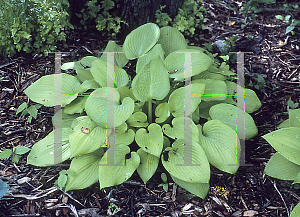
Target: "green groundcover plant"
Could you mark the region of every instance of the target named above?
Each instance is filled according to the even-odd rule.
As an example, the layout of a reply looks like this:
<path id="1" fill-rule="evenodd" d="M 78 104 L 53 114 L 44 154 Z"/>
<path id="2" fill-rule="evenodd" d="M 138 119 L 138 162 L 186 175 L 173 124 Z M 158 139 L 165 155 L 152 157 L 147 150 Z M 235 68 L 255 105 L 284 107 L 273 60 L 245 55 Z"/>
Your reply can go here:
<path id="1" fill-rule="evenodd" d="M 196 37 L 195 34 L 196 29 L 198 29 L 202 30 L 204 26 L 202 25 L 203 21 L 207 20 L 202 14 L 205 10 L 203 6 L 198 6 L 203 3 L 203 1 L 185 0 L 184 1 L 182 7 L 178 9 L 178 13 L 174 19 L 172 20 L 168 14 L 167 13 L 163 13 L 163 9 L 167 6 L 165 5 L 160 7 L 156 12 L 155 16 L 157 20 L 156 21 L 156 22 L 160 27 L 171 26 L 177 29 L 185 35 L 197 41 L 199 40 L 199 37 Z"/>
<path id="2" fill-rule="evenodd" d="M 285 180 L 290 180 L 294 182 L 292 184 L 300 183 L 300 109 L 289 109 L 289 118 L 283 122 L 278 126 L 278 130 L 267 134 L 262 137 L 277 151 L 270 159 L 264 171 L 264 173 L 274 178 Z M 300 204 L 298 204 L 291 213 L 291 217 L 299 216 L 300 210 Z"/>
<path id="3" fill-rule="evenodd" d="M 43 76 L 24 91 L 32 101 L 48 106 L 55 106 L 55 91 L 60 88 L 56 78 L 61 79 L 61 105 L 65 106 L 62 112 L 62 128 L 57 128 L 47 136 L 34 145 L 27 159 L 28 164 L 42 167 L 49 166 L 71 159 L 70 168 L 62 174 L 66 191 L 86 188 L 99 181 L 101 189 L 120 184 L 129 179 L 135 171 L 146 184 L 158 169 L 159 161 L 175 183 L 203 199 L 209 190 L 210 165 L 233 175 L 239 168 L 240 145 L 236 132 L 236 119 L 238 110 L 234 96 L 237 89 L 241 88 L 231 81 L 231 75 L 235 75 L 226 64 L 215 61 L 214 56 L 203 48 L 188 46 L 184 37 L 178 30 L 172 27 L 159 28 L 156 24 L 148 23 L 132 31 L 126 38 L 122 48 L 111 40 L 107 45 L 105 52 L 100 58 L 89 56 L 83 58 L 79 61 L 66 63 L 62 65 L 63 70 L 74 69 L 77 75 L 73 76 L 66 73 Z M 262 105 L 253 90 L 245 89 L 246 112 L 242 111 L 245 115 L 245 138 L 249 139 L 257 134 L 257 129 L 252 118 L 248 113 L 255 111 Z M 137 59 L 135 76 L 131 82 L 127 73 L 123 68 L 129 60 Z M 55 145 L 55 133 L 61 132 L 61 146 Z M 191 70 L 188 74 L 189 62 L 188 55 L 190 55 Z M 55 158 L 55 154 L 60 155 L 60 162 Z M 185 83 L 191 78 L 190 84 Z M 238 136 L 244 139 L 244 134 Z"/>
<path id="4" fill-rule="evenodd" d="M 68 20 L 69 16 L 65 9 L 69 7 L 69 2 L 66 0 L 53 1 L 55 0 L 0 0 L 0 54 L 7 56 L 11 56 L 18 52 L 23 51 L 34 54 L 38 53 L 55 51 L 57 42 L 60 41 L 65 41 L 65 33 L 61 30 L 73 28 L 73 27 Z"/>

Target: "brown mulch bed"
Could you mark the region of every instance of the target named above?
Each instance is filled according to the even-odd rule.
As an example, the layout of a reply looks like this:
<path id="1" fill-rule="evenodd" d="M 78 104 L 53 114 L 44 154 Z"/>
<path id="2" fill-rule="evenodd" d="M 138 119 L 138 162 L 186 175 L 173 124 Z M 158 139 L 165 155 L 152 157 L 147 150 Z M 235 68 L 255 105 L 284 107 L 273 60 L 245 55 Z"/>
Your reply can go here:
<path id="1" fill-rule="evenodd" d="M 161 183 L 160 174 L 155 175 L 145 186 L 135 173 L 129 181 L 121 185 L 106 189 L 99 190 L 98 183 L 85 190 L 72 191 L 67 193 L 56 187 L 54 183 L 58 176 L 58 172 L 65 168 L 59 167 L 39 168 L 26 164 L 26 155 L 22 156 L 18 164 L 11 164 L 11 159 L 0 160 L 0 178 L 10 185 L 10 190 L 0 201 L 0 216 L 156 216 L 288 216 L 292 209 L 300 200 L 300 194 L 299 185 L 292 186 L 290 182 L 273 179 L 263 174 L 265 165 L 274 152 L 273 148 L 260 136 L 275 130 L 278 125 L 288 117 L 288 109 L 287 102 L 290 98 L 296 103 L 299 98 L 299 76 L 300 52 L 299 31 L 294 35 L 285 35 L 286 24 L 276 19 L 275 14 L 285 14 L 279 10 L 270 10 L 267 5 L 262 5 L 267 11 L 259 14 L 255 21 L 251 20 L 252 14 L 248 12 L 248 23 L 245 29 L 241 29 L 242 14 L 227 6 L 225 2 L 237 7 L 240 6 L 234 1 L 229 0 L 224 2 L 214 3 L 210 2 L 203 4 L 208 11 L 204 16 L 210 19 L 204 24 L 209 31 L 199 36 L 201 42 L 193 42 L 201 46 L 209 41 L 224 40 L 234 35 L 238 35 L 237 49 L 244 51 L 254 51 L 245 55 L 245 86 L 254 89 L 262 102 L 262 107 L 252 114 L 259 131 L 257 136 L 246 142 L 246 165 L 241 167 L 235 175 L 225 174 L 213 168 L 210 183 L 212 187 L 220 186 L 225 188 L 227 192 L 224 196 L 212 191 L 204 200 L 193 197 L 190 193 L 175 185 L 171 186 L 167 192 L 157 185 Z M 30 101 L 22 91 L 41 76 L 54 73 L 54 57 L 50 55 L 46 57 L 39 55 L 33 56 L 21 53 L 11 58 L 1 58 L 0 63 L 0 149 L 13 148 L 21 145 L 29 148 L 52 131 L 51 119 L 54 112 L 53 108 L 41 107 L 38 112 L 37 120 L 27 123 L 28 116 L 22 117 L 15 115 L 19 104 Z M 98 38 L 96 33 L 76 34 L 71 32 L 68 37 L 68 49 L 73 55 L 63 57 L 63 62 L 77 60 L 87 55 L 95 55 L 104 48 L 108 40 Z M 258 75 L 262 76 L 265 82 L 260 84 L 259 89 L 247 86 L 251 83 L 256 84 Z M 299 11 L 293 11 L 289 13 L 299 19 Z M 281 6 L 281 2 L 271 6 Z"/>

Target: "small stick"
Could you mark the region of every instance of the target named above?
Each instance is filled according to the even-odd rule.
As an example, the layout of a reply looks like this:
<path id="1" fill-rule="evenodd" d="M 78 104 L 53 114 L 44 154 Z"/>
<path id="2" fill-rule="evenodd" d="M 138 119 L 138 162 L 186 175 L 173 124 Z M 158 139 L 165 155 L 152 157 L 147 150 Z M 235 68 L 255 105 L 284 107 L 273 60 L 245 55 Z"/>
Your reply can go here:
<path id="1" fill-rule="evenodd" d="M 289 217 L 290 215 L 289 210 L 284 200 L 284 199 L 278 189 L 276 185 L 276 183 L 274 179 L 274 183 L 271 181 L 273 184 L 275 189 L 278 193 L 282 200 L 284 204 L 288 214 Z"/>

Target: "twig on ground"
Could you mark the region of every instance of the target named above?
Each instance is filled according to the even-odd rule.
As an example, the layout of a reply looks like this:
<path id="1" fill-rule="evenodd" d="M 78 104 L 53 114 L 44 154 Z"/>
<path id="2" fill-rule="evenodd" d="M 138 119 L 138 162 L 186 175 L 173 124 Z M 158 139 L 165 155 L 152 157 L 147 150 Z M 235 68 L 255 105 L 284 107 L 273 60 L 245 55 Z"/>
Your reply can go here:
<path id="1" fill-rule="evenodd" d="M 282 200 L 287 211 L 288 216 L 290 216 L 289 210 L 287 206 L 283 197 L 282 196 L 282 195 L 278 189 L 276 185 L 275 179 L 273 183 L 271 179 L 271 183 L 272 182 L 275 189 L 278 193 Z"/>

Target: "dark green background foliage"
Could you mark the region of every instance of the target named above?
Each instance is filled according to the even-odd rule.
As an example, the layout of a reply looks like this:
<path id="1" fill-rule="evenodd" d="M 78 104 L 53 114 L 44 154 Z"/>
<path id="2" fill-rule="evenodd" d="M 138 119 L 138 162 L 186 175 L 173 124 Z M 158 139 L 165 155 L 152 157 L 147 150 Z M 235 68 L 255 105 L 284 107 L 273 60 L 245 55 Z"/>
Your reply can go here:
<path id="1" fill-rule="evenodd" d="M 91 29 L 95 28 L 101 32 L 103 36 L 108 36 L 110 35 L 114 37 L 118 33 L 120 32 L 122 22 L 120 17 L 117 16 L 117 10 L 114 9 L 121 7 L 117 3 L 120 1 L 116 0 L 105 0 L 100 2 L 100 3 L 96 0 L 90 0 L 85 3 L 84 8 L 81 9 L 80 13 L 75 13 L 80 19 L 80 23 L 76 27 L 79 29 Z"/>
<path id="2" fill-rule="evenodd" d="M 65 9 L 69 7 L 68 0 L 60 0 L 56 1 L 52 0 L 1 0 L 0 5 L 0 54 L 7 56 L 11 56 L 17 52 L 24 51 L 35 54 L 37 53 L 53 51 L 56 49 L 56 45 L 58 41 L 65 40 L 65 34 L 62 30 L 62 28 L 66 29 L 74 27 L 68 22 L 68 14 Z"/>
<path id="3" fill-rule="evenodd" d="M 203 25 L 202 23 L 205 19 L 202 13 L 203 12 L 205 11 L 204 7 L 200 5 L 204 2 L 201 1 L 187 0 L 185 0 L 181 8 L 179 8 L 177 16 L 172 20 L 168 14 L 167 13 L 163 13 L 163 11 L 166 6 L 161 6 L 159 10 L 158 9 L 155 15 L 157 19 L 156 22 L 159 26 L 163 27 L 166 26 L 170 26 L 175 28 L 182 32 L 185 36 L 191 38 L 195 38 L 193 39 L 197 41 L 200 39 L 197 37 L 195 37 L 195 33 L 199 33 L 200 32 L 198 31 L 203 29 Z"/>

